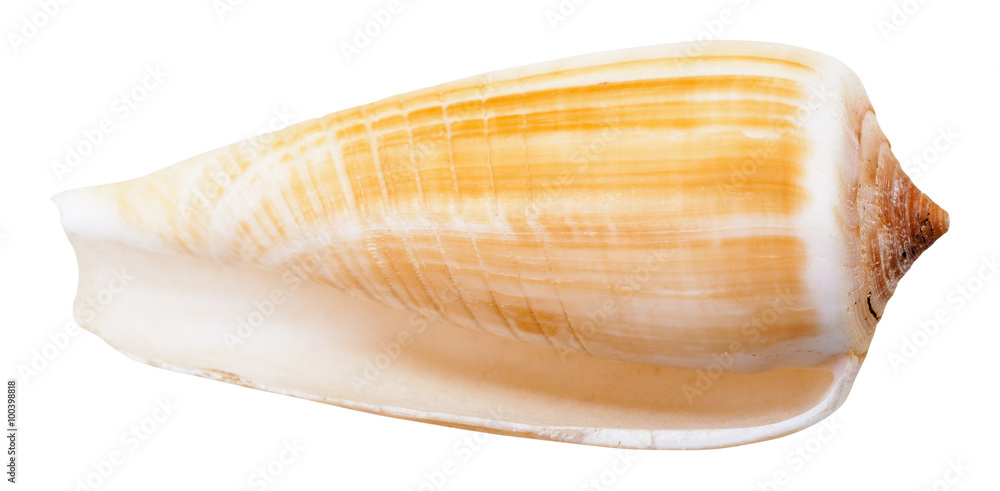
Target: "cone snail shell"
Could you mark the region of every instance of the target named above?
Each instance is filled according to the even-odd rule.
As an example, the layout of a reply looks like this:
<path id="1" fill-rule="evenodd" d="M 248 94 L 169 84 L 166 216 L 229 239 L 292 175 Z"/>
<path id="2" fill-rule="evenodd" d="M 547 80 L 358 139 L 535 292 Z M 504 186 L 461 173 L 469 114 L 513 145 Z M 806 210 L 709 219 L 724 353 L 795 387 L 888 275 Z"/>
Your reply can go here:
<path id="1" fill-rule="evenodd" d="M 948 229 L 948 215 L 915 187 L 899 168 L 857 75 L 831 57 L 786 45 L 718 41 L 694 57 L 680 44 L 595 54 L 497 72 L 406 94 L 290 126 L 258 141 L 219 148 L 136 180 L 64 192 L 55 197 L 81 267 L 77 320 L 121 351 L 159 366 L 372 412 L 465 428 L 591 444 L 640 448 L 701 448 L 739 444 L 778 436 L 812 424 L 836 409 L 846 396 L 895 285 L 917 257 Z M 123 267 L 137 279 L 110 304 L 96 312 L 86 301 Z M 250 335 L 238 327 L 259 312 Z"/>

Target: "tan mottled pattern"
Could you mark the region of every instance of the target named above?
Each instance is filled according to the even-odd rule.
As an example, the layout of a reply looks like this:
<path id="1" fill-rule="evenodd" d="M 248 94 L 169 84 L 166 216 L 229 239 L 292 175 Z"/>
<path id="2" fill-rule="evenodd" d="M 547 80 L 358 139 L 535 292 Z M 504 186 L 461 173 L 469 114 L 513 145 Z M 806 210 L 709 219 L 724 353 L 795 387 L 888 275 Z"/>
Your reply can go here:
<path id="1" fill-rule="evenodd" d="M 261 151 L 241 143 L 201 155 L 146 178 L 108 187 L 127 223 L 160 237 L 167 249 L 232 263 L 296 271 L 341 290 L 447 319 L 464 326 L 571 351 L 642 362 L 702 367 L 708 354 L 755 350 L 816 334 L 815 308 L 800 295 L 808 251 L 790 221 L 810 196 L 802 181 L 811 141 L 795 120 L 806 99 L 804 86 L 815 74 L 807 62 L 735 54 L 688 59 L 639 59 L 538 73 L 510 71 L 446 84 L 300 123 L 277 133 Z M 760 314 L 782 301 L 782 315 L 760 330 Z M 751 161 L 755 171 L 740 172 Z"/>

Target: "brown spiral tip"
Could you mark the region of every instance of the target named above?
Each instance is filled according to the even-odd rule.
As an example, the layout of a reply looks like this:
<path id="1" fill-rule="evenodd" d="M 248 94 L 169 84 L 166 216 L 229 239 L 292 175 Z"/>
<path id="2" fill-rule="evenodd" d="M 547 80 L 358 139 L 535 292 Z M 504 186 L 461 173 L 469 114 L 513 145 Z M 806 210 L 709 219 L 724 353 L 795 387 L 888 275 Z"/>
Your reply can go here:
<path id="1" fill-rule="evenodd" d="M 918 189 L 902 169 L 892 152 L 888 141 L 875 121 L 873 113 L 867 113 L 862 124 L 860 139 L 861 158 L 855 202 L 860 243 L 860 270 L 865 277 L 863 291 L 857 292 L 866 303 L 858 314 L 869 318 L 863 323 L 871 333 L 899 281 L 918 257 L 949 229 L 949 216 L 944 210 Z"/>

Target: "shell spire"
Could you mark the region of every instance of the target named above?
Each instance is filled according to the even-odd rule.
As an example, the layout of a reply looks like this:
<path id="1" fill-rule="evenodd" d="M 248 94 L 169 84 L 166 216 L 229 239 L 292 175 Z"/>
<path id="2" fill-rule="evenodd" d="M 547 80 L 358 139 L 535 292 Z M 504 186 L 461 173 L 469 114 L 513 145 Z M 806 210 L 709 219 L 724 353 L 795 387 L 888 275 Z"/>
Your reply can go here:
<path id="1" fill-rule="evenodd" d="M 867 272 L 864 311 L 870 320 L 866 324 L 869 330 L 873 330 L 896 286 L 918 257 L 949 229 L 949 214 L 921 191 L 905 173 L 891 150 L 890 144 L 875 120 L 874 112 L 870 108 L 862 122 L 860 139 L 861 157 L 855 204 L 859 222 L 861 271 Z"/>
<path id="2" fill-rule="evenodd" d="M 879 304 L 885 304 L 898 282 L 919 256 L 947 232 L 949 225 L 949 214 L 917 188 L 910 178 L 905 174 L 886 147 L 888 165 L 884 168 L 885 177 L 876 177 L 876 189 L 871 206 L 866 206 L 864 211 L 869 217 L 864 221 L 872 227 L 868 230 L 862 229 L 862 237 L 872 246 L 870 253 L 874 264 L 879 264 L 884 274 L 884 288 L 880 292 Z"/>

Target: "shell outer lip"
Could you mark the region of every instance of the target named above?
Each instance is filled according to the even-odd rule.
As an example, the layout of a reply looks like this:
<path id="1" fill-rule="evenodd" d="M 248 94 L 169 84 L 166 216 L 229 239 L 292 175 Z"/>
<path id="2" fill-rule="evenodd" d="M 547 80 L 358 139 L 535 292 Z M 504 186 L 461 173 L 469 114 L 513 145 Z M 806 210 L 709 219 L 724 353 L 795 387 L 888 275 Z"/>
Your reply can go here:
<path id="1" fill-rule="evenodd" d="M 268 392 L 291 396 L 373 414 L 474 431 L 482 431 L 505 436 L 514 436 L 594 446 L 639 450 L 702 450 L 724 448 L 774 439 L 800 431 L 822 421 L 836 411 L 845 401 L 865 357 L 851 353 L 834 359 L 823 367 L 833 373 L 833 381 L 817 405 L 802 414 L 780 422 L 760 426 L 696 430 L 680 430 L 584 427 L 572 426 L 546 426 L 505 421 L 490 418 L 462 417 L 447 413 L 420 411 L 398 406 L 378 406 L 340 398 L 332 398 L 306 392 L 259 384 L 234 375 L 213 370 L 183 368 L 163 361 L 147 359 L 120 350 L 124 355 L 133 360 L 156 367 Z"/>

